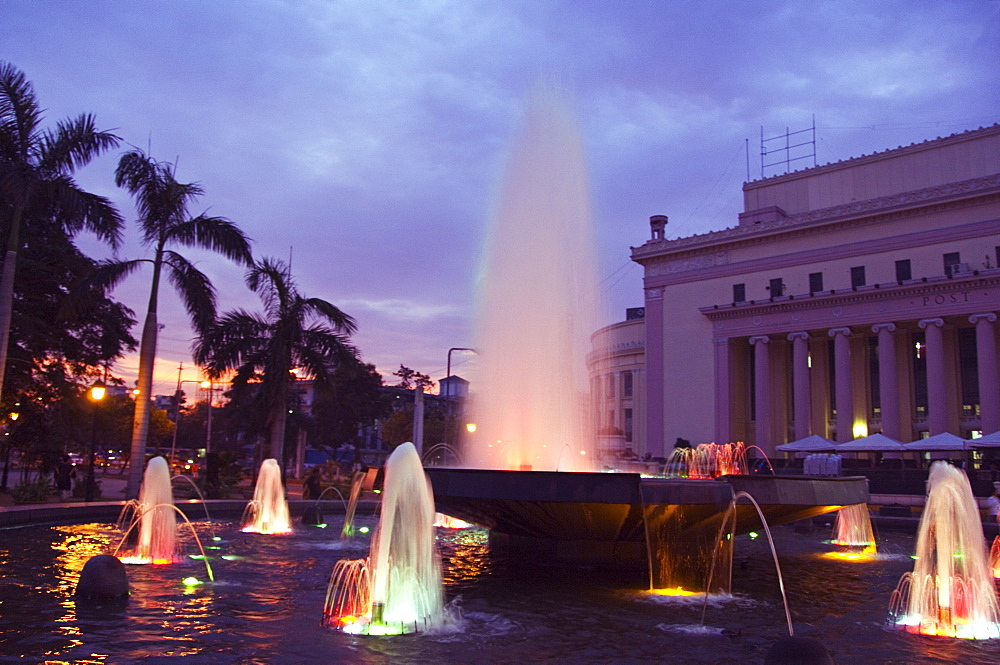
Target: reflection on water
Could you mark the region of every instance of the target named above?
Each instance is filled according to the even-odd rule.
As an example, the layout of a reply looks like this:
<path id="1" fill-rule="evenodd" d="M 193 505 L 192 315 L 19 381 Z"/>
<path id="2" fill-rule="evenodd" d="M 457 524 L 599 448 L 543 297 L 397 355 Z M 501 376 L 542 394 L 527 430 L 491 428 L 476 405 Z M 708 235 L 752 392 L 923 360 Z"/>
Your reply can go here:
<path id="1" fill-rule="evenodd" d="M 434 665 L 449 663 L 602 663 L 625 662 L 761 663 L 770 644 L 787 633 L 774 568 L 765 542 L 738 538 L 734 558 L 732 598 L 713 598 L 706 609 L 699 598 L 649 594 L 643 574 L 612 575 L 597 570 L 531 569 L 490 556 L 486 532 L 480 529 L 438 530 L 447 600 L 462 607 L 465 631 L 449 635 L 418 635 L 395 639 L 351 637 L 319 626 L 329 573 L 337 559 L 359 557 L 359 550 L 334 547 L 339 529 L 297 529 L 293 536 L 278 539 L 240 533 L 234 525 L 216 522 L 220 550 L 209 551 L 217 582 L 186 586 L 181 580 L 191 576 L 204 580 L 204 564 L 190 558 L 171 566 L 129 566 L 132 596 L 126 605 L 99 607 L 77 605 L 71 596 L 81 569 L 88 557 L 113 549 L 119 536 L 112 526 L 100 524 L 64 527 L 32 527 L 0 531 L 0 663 L 134 663 L 162 657 L 191 656 L 199 663 L 274 664 L 311 662 Z M 823 557 L 833 549 L 823 531 L 802 534 L 784 526 L 774 531 L 796 634 L 821 640 L 841 663 L 929 664 L 958 662 L 975 665 L 997 662 L 998 643 L 929 638 L 884 629 L 887 601 L 901 573 L 912 567 L 913 535 L 881 533 L 878 555 L 856 559 Z"/>

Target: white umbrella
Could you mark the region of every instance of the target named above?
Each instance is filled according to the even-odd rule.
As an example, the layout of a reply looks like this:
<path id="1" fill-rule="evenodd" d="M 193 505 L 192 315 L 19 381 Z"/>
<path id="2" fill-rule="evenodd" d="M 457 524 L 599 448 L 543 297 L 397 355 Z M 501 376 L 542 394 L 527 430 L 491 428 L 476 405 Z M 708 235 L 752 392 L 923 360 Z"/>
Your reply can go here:
<path id="1" fill-rule="evenodd" d="M 813 435 L 808 437 L 789 443 L 776 446 L 776 450 L 784 452 L 833 452 L 836 448 L 836 443 L 819 435 Z"/>
<path id="2" fill-rule="evenodd" d="M 966 440 L 948 432 L 944 432 L 924 439 L 920 439 L 910 443 L 904 444 L 905 449 L 909 450 L 926 451 L 955 451 L 966 450 L 968 445 Z"/>
<path id="3" fill-rule="evenodd" d="M 970 448 L 993 447 L 1000 447 L 1000 431 L 998 431 L 975 439 L 967 440 L 967 446 Z"/>
<path id="4" fill-rule="evenodd" d="M 903 443 L 879 433 L 837 445 L 836 452 L 859 452 L 876 451 L 880 452 L 889 451 L 901 452 L 906 450 Z"/>

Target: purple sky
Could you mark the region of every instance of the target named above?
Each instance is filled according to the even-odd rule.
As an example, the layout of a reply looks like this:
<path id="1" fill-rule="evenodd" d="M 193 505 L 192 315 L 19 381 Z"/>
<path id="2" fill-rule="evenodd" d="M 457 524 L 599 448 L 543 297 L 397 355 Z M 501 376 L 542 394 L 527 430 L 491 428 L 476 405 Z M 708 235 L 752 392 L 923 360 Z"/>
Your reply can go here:
<path id="1" fill-rule="evenodd" d="M 1000 2 L 993 0 L 840 0 L 725 2 L 682 0 L 640 2 L 420 0 L 71 1 L 5 0 L 0 5 L 0 58 L 20 67 L 34 84 L 49 123 L 88 111 L 106 128 L 161 160 L 179 160 L 178 180 L 200 182 L 206 193 L 196 210 L 229 217 L 254 239 L 255 255 L 289 258 L 303 294 L 328 299 L 358 319 L 362 357 L 388 376 L 402 363 L 438 379 L 444 376 L 448 347 L 472 346 L 473 284 L 495 188 L 528 95 L 540 78 L 556 79 L 568 90 L 583 134 L 609 323 L 624 318 L 624 307 L 642 305 L 641 268 L 629 261 L 629 247 L 646 241 L 650 214 L 669 214 L 668 238 L 733 227 L 741 210 L 749 141 L 750 179 L 760 178 L 760 137 L 809 127 L 815 114 L 818 163 L 826 163 L 1000 122 Z M 185 380 L 199 379 L 189 354 L 191 332 L 175 295 L 161 292 L 161 332 L 155 393 L 170 393 L 182 360 Z M 259 300 L 242 285 L 242 270 L 213 255 L 192 253 L 219 290 L 220 309 L 259 308 Z M 98 160 L 78 175 L 82 185 L 118 201 L 130 224 L 122 258 L 139 257 L 129 197 L 112 185 L 117 153 Z M 143 316 L 148 289 L 148 272 L 131 277 L 114 295 Z M 134 381 L 135 358 L 118 364 L 117 374 Z M 86 237 L 80 243 L 96 258 L 109 252 Z M 452 370 L 461 375 L 470 354 L 455 354 Z"/>

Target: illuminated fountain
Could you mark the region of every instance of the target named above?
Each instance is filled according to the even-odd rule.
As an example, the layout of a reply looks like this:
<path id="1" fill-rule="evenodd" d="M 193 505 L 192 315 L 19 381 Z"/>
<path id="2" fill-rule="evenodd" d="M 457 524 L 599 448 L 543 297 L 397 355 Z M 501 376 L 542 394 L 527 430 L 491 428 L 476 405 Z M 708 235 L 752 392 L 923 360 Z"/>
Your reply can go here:
<path id="1" fill-rule="evenodd" d="M 478 278 L 477 347 L 479 355 L 472 410 L 477 432 L 466 438 L 462 458 L 473 468 L 491 469 L 581 471 L 598 469 L 586 416 L 587 378 L 585 360 L 590 335 L 597 326 L 596 265 L 583 152 L 573 119 L 555 92 L 542 88 L 532 96 L 519 137 L 512 149 L 491 220 L 485 260 Z"/>
<path id="2" fill-rule="evenodd" d="M 367 559 L 338 562 L 332 574 L 324 608 L 323 624 L 353 634 L 385 635 L 433 630 L 441 627 L 448 617 L 443 606 L 443 591 L 440 564 L 435 548 L 434 518 L 435 514 L 433 495 L 413 443 L 404 443 L 395 449 L 386 461 L 380 521 Z"/>
<path id="3" fill-rule="evenodd" d="M 706 453 L 706 458 L 685 467 L 684 478 L 645 478 L 636 473 L 601 473 L 602 461 L 595 456 L 596 433 L 586 363 L 591 333 L 597 328 L 596 265 L 582 146 L 569 111 L 554 92 L 543 88 L 533 96 L 508 160 L 492 215 L 478 282 L 475 347 L 478 355 L 469 412 L 476 427 L 462 438 L 461 467 L 427 467 L 439 512 L 490 529 L 490 550 L 523 559 L 526 565 L 549 563 L 646 567 L 649 554 L 648 532 L 661 542 L 690 544 L 697 537 L 699 550 L 712 547 L 721 515 L 736 492 L 745 490 L 759 499 L 771 525 L 807 518 L 869 500 L 864 478 L 823 479 L 752 474 L 747 468 L 743 444 L 702 445 L 691 454 Z M 704 580 L 704 565 L 691 558 L 680 577 Z M 739 522 L 752 529 L 753 518 Z M 720 475 L 723 480 L 699 480 Z"/>
<path id="4" fill-rule="evenodd" d="M 904 575 L 891 598 L 888 619 L 894 626 L 912 633 L 976 639 L 1000 638 L 1000 616 L 992 572 L 988 567 L 987 550 L 978 509 L 968 479 L 963 471 L 941 460 L 931 466 L 928 482 L 928 495 L 919 527 L 913 572 Z"/>
<path id="5" fill-rule="evenodd" d="M 280 467 L 275 459 L 266 459 L 262 464 L 256 483 L 253 497 L 245 511 L 242 524 L 242 531 L 246 532 L 266 534 L 282 534 L 291 532 L 291 520 L 282 482 Z"/>
<path id="6" fill-rule="evenodd" d="M 989 567 L 994 577 L 1000 580 L 1000 536 L 996 536 L 993 542 L 990 551 Z"/>
<path id="7" fill-rule="evenodd" d="M 837 512 L 832 537 L 832 543 L 846 547 L 864 548 L 865 553 L 872 554 L 876 553 L 876 543 L 867 504 L 855 504 L 857 505 L 846 506 Z"/>
<path id="8" fill-rule="evenodd" d="M 138 500 L 127 503 L 118 522 L 125 528 L 125 536 L 119 548 L 122 554 L 119 558 L 125 563 L 148 563 L 165 564 L 174 563 L 180 560 L 176 539 L 176 511 L 173 502 L 170 471 L 166 459 L 158 456 L 149 461 L 145 470 Z M 138 537 L 129 538 L 137 528 Z M 125 517 L 131 510 L 131 518 Z"/>

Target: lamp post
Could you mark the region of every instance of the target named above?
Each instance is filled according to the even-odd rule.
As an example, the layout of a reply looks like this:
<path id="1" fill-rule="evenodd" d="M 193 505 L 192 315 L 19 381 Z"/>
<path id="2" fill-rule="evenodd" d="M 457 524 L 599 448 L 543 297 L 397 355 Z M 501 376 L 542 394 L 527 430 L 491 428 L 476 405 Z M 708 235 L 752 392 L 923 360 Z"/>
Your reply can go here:
<path id="1" fill-rule="evenodd" d="M 204 380 L 200 382 L 201 388 L 208 391 L 207 408 L 206 444 L 205 449 L 206 457 L 211 451 L 212 423 L 212 402 L 214 398 L 214 388 L 212 380 Z"/>
<path id="2" fill-rule="evenodd" d="M 94 405 L 93 409 L 91 439 L 87 483 L 85 499 L 88 503 L 94 500 L 96 492 L 95 467 L 95 462 L 97 443 L 97 430 L 98 406 L 101 400 L 105 397 L 106 391 L 105 383 L 98 379 L 89 390 L 89 396 Z"/>
<path id="3" fill-rule="evenodd" d="M 459 347 L 453 347 L 448 350 L 446 371 L 447 393 L 446 412 L 447 414 L 444 431 L 444 439 L 443 443 L 447 446 L 449 442 L 448 435 L 453 417 L 453 402 L 456 395 L 451 380 L 451 354 L 455 351 L 463 351 L 467 352 L 478 353 L 475 348 Z"/>

